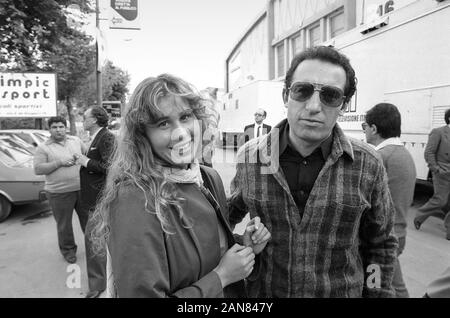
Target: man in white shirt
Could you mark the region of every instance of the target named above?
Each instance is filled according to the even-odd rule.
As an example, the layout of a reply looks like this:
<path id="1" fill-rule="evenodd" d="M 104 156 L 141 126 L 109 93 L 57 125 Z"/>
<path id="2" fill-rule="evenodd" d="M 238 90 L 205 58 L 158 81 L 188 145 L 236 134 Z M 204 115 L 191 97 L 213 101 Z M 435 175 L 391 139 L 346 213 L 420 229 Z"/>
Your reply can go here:
<path id="1" fill-rule="evenodd" d="M 66 120 L 59 116 L 48 119 L 48 125 L 51 136 L 48 141 L 39 145 L 34 156 L 34 171 L 36 175 L 45 175 L 46 182 L 45 187 L 49 201 L 57 226 L 58 242 L 61 253 L 67 262 L 71 263 L 75 263 L 77 259 L 76 257 L 77 247 L 74 237 L 72 222 L 73 211 L 75 210 L 78 216 L 82 230 L 84 233 L 88 218 L 88 214 L 81 209 L 80 192 L 80 178 L 79 176 L 80 164 L 75 160 L 80 157 L 85 150 L 84 145 L 78 137 L 66 135 Z"/>

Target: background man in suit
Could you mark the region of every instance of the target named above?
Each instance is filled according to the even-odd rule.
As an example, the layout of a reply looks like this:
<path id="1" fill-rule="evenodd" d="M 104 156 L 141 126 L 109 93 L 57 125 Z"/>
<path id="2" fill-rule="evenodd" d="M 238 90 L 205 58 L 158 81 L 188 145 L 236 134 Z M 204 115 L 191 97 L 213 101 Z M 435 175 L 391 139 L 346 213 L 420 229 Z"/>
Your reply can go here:
<path id="1" fill-rule="evenodd" d="M 428 217 L 433 216 L 443 219 L 445 218 L 445 214 L 442 210 L 447 201 L 450 191 L 450 108 L 445 113 L 445 121 L 447 125 L 434 129 L 431 131 L 425 151 L 425 159 L 432 173 L 433 181 L 434 194 L 423 206 L 418 209 L 418 213 L 414 220 L 415 227 L 419 230 L 422 223 L 425 222 Z M 447 217 L 446 227 L 447 233 L 446 238 L 450 241 L 450 219 Z"/>
<path id="2" fill-rule="evenodd" d="M 86 155 L 79 156 L 78 161 L 81 165 L 80 174 L 81 196 L 81 208 L 91 216 L 105 183 L 109 160 L 113 149 L 115 138 L 113 134 L 106 128 L 108 124 L 108 115 L 105 109 L 101 107 L 91 107 L 84 114 L 84 129 L 90 132 L 90 143 Z M 91 233 L 94 225 L 90 217 L 87 224 L 85 234 L 85 240 L 86 256 L 89 290 L 86 296 L 88 298 L 96 298 L 106 289 L 106 257 L 93 253 L 91 246 Z"/>
<path id="3" fill-rule="evenodd" d="M 272 126 L 268 125 L 262 123 L 266 118 L 267 114 L 266 111 L 261 108 L 258 108 L 254 114 L 255 118 L 255 123 L 250 125 L 247 125 L 244 129 L 244 137 L 245 142 L 249 141 L 251 139 L 259 137 L 260 135 L 264 135 L 270 132 Z"/>

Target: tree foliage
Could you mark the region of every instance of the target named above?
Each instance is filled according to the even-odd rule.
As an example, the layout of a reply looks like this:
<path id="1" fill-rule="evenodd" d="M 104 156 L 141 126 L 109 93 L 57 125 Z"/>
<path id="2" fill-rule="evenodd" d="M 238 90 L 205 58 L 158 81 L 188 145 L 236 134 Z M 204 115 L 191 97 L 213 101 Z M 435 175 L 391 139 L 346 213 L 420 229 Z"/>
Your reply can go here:
<path id="1" fill-rule="evenodd" d="M 126 95 L 129 92 L 128 85 L 130 81 L 130 77 L 128 73 L 120 68 L 114 65 L 111 61 L 107 61 L 105 65 L 102 69 L 102 99 L 111 101 L 125 101 Z M 81 86 L 76 97 L 80 105 L 91 105 L 96 104 L 96 72 L 94 71 L 89 76 L 85 84 Z"/>
<path id="2" fill-rule="evenodd" d="M 113 65 L 112 61 L 108 61 L 103 69 L 102 77 L 103 85 L 103 98 L 106 100 L 120 101 L 125 102 L 125 97 L 128 92 L 128 86 L 130 79 L 129 74 L 118 67 Z"/>
<path id="3" fill-rule="evenodd" d="M 58 49 L 62 44 L 75 38 L 80 38 L 89 39 L 87 35 L 68 26 L 67 22 L 67 18 L 64 11 L 64 7 L 70 4 L 78 4 L 83 11 L 90 12 L 89 1 L 81 0 L 0 0 L 0 63 L 3 67 L 3 69 L 23 71 L 38 71 L 48 66 L 47 62 L 50 56 L 54 55 Z"/>
<path id="4" fill-rule="evenodd" d="M 57 74 L 58 99 L 67 107 L 67 112 L 71 126 L 71 132 L 75 133 L 75 114 L 73 110 L 73 102 L 81 103 L 84 107 L 95 103 L 96 95 L 95 50 L 93 38 L 70 24 L 65 9 L 70 4 L 78 4 L 81 10 L 86 13 L 93 12 L 91 8 L 94 2 L 89 0 L 0 0 L 0 71 L 37 72 L 53 72 Z M 108 61 L 102 74 L 103 96 L 105 100 L 124 100 L 129 80 L 129 75 Z"/>

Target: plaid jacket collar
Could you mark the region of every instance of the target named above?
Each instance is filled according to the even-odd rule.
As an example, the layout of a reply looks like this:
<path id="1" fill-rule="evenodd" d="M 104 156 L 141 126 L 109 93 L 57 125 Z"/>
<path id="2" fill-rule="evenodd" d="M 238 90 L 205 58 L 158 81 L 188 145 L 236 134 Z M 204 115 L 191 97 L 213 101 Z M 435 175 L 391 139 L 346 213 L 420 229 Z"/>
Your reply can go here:
<path id="1" fill-rule="evenodd" d="M 290 190 L 282 169 L 279 164 L 279 158 L 280 154 L 279 150 L 280 132 L 287 123 L 287 119 L 285 119 L 273 128 L 269 134 L 251 140 L 239 149 L 237 157 L 238 163 L 253 163 L 260 167 L 262 174 L 272 174 L 283 189 L 290 195 Z M 318 178 L 331 166 L 338 161 L 341 156 L 346 160 L 354 161 L 354 155 L 353 148 L 350 141 L 345 135 L 337 123 L 333 130 L 333 138 L 331 152 L 326 161 Z"/>
<path id="2" fill-rule="evenodd" d="M 285 119 L 274 127 L 269 134 L 251 140 L 238 151 L 238 159 L 245 160 L 244 162 L 257 162 L 257 154 L 259 153 L 260 162 L 258 162 L 262 167 L 266 167 L 270 169 L 270 173 L 276 173 L 279 171 L 280 141 L 280 132 L 287 124 L 287 119 Z M 341 156 L 345 155 L 346 159 L 353 161 L 354 159 L 354 153 L 351 143 L 337 123 L 333 129 L 333 138 L 330 156 L 326 160 L 327 162 L 335 163 Z"/>

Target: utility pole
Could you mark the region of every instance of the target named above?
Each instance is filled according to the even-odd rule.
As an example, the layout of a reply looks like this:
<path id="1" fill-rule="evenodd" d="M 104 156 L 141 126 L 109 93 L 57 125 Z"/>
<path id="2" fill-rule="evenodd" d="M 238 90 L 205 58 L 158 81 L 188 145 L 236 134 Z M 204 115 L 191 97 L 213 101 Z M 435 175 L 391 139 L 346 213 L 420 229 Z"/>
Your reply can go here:
<path id="1" fill-rule="evenodd" d="M 102 106 L 102 79 L 101 72 L 100 59 L 99 38 L 101 35 L 100 31 L 99 14 L 99 0 L 96 0 L 96 26 L 97 30 L 96 41 L 96 73 L 97 95 L 97 106 Z"/>

